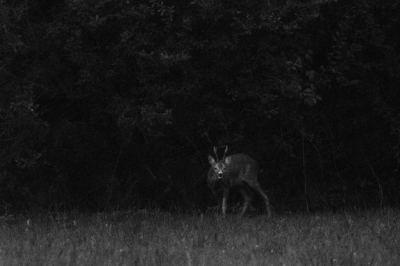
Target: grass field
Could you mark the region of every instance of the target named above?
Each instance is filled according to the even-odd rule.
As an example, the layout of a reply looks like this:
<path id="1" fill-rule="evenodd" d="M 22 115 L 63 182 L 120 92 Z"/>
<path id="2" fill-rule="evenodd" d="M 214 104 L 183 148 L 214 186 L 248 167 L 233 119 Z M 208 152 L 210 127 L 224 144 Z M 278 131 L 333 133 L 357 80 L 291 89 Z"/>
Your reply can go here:
<path id="1" fill-rule="evenodd" d="M 400 265 L 400 211 L 389 209 L 385 210 L 353 213 L 329 214 L 297 214 L 277 215 L 269 219 L 265 216 L 241 217 L 234 215 L 229 215 L 224 219 L 213 214 L 197 215 L 173 214 L 153 211 L 121 212 L 94 214 L 62 214 L 37 216 L 0 217 L 0 265 L 140 265 L 326 265 Z"/>

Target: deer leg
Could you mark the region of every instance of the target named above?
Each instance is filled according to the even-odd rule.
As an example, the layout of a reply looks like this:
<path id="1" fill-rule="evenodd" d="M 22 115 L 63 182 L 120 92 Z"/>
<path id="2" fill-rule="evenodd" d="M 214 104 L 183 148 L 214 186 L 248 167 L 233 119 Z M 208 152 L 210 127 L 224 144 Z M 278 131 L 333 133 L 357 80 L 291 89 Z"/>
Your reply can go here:
<path id="1" fill-rule="evenodd" d="M 221 199 L 220 198 L 215 188 L 213 186 L 212 191 L 214 197 L 217 201 L 217 205 L 216 207 L 212 207 L 215 208 L 218 212 L 221 209 L 222 203 L 221 201 L 223 200 Z"/>
<path id="2" fill-rule="evenodd" d="M 229 190 L 228 188 L 224 188 L 224 190 L 222 202 L 222 210 L 223 216 L 225 216 L 227 207 L 227 201 L 229 194 Z"/>
<path id="3" fill-rule="evenodd" d="M 244 199 L 244 203 L 243 208 L 240 215 L 244 215 L 249 206 L 250 202 L 251 202 L 252 198 L 247 192 L 245 189 L 246 188 L 242 188 L 238 190 L 241 192 L 241 193 Z"/>
<path id="4" fill-rule="evenodd" d="M 256 192 L 260 194 L 260 195 L 263 199 L 266 206 L 267 211 L 268 215 L 268 217 L 271 217 L 272 213 L 271 210 L 270 203 L 269 199 L 267 195 L 263 190 L 259 184 L 257 181 L 257 183 L 253 182 L 248 182 L 249 186 L 253 188 Z"/>

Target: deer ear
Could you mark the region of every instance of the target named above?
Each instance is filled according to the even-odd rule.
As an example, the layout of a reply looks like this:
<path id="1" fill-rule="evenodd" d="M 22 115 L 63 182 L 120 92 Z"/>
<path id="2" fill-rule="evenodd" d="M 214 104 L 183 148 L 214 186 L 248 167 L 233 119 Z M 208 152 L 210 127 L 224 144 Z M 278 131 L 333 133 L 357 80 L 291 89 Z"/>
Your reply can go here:
<path id="1" fill-rule="evenodd" d="M 209 154 L 208 159 L 209 163 L 212 165 L 216 164 L 215 163 L 215 159 L 210 155 Z"/>
<path id="2" fill-rule="evenodd" d="M 226 164 L 230 164 L 231 160 L 231 159 L 230 155 L 229 157 L 225 158 L 225 162 Z"/>

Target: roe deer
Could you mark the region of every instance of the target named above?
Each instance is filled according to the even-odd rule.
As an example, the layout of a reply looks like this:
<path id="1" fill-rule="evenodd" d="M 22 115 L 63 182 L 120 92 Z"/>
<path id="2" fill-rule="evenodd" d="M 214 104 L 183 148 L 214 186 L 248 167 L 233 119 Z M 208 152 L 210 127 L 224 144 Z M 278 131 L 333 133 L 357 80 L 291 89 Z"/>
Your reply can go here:
<path id="1" fill-rule="evenodd" d="M 217 150 L 214 146 L 214 152 L 216 156 L 216 160 L 210 155 L 208 156 L 208 160 L 212 167 L 209 169 L 207 182 L 209 187 L 214 195 L 218 200 L 218 208 L 221 208 L 221 201 L 218 199 L 217 186 L 219 182 L 223 189 L 222 210 L 223 215 L 225 216 L 227 207 L 227 201 L 229 194 L 229 189 L 234 186 L 238 186 L 239 190 L 244 198 L 244 203 L 241 215 L 245 213 L 252 199 L 252 196 L 245 184 L 259 193 L 264 201 L 269 217 L 271 216 L 271 209 L 268 197 L 261 187 L 257 179 L 259 168 L 257 162 L 249 156 L 245 154 L 236 154 L 225 157 L 228 147 L 227 145 L 226 147 L 223 158 L 218 160 Z"/>

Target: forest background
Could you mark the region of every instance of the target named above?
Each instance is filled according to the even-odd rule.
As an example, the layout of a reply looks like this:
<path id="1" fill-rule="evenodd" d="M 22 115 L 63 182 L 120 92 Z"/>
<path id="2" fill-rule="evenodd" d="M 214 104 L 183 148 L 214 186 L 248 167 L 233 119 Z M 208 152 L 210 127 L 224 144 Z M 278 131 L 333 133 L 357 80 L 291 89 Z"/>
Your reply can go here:
<path id="1" fill-rule="evenodd" d="M 395 0 L 305 0 L 301 1 L 263 0 L 195 0 L 191 1 L 89 0 L 0 0 L 0 214 L 8 211 L 37 209 L 64 210 L 78 209 L 91 210 L 140 208 L 152 207 L 183 210 L 203 210 L 216 203 L 205 182 L 208 170 L 207 154 L 212 154 L 212 148 L 229 146 L 228 154 L 245 153 L 257 160 L 263 170 L 258 178 L 270 197 L 275 211 L 286 211 L 399 206 L 400 94 L 400 3 Z"/>

